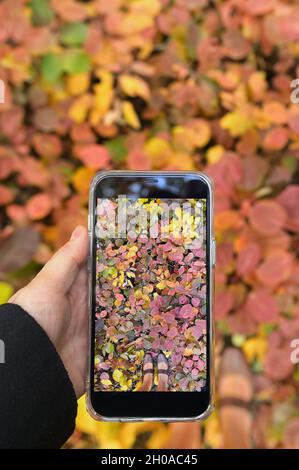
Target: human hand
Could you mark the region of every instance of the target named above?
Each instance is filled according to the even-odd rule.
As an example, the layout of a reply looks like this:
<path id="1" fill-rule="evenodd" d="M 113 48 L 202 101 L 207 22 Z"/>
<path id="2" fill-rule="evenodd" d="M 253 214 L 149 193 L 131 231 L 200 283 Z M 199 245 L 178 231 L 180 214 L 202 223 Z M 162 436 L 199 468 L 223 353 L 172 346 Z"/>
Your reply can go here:
<path id="1" fill-rule="evenodd" d="M 88 336 L 87 287 L 87 275 L 85 263 L 88 249 L 88 236 L 86 228 L 78 225 L 73 232 L 70 239 L 63 247 L 59 249 L 31 282 L 12 296 L 9 302 L 19 305 L 37 321 L 47 334 L 55 347 L 62 360 L 74 387 L 77 398 L 84 394 L 87 362 Z"/>

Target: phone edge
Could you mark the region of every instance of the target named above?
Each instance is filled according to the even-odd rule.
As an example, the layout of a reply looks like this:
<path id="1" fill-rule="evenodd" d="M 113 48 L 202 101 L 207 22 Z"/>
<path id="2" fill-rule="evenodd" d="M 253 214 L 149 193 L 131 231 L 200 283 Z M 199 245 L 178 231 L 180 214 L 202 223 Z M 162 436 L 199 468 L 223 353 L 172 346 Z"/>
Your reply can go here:
<path id="1" fill-rule="evenodd" d="M 87 411 L 94 420 L 105 422 L 186 422 L 203 420 L 207 419 L 213 411 L 215 407 L 214 403 L 215 391 L 215 377 L 214 354 L 215 347 L 214 342 L 214 317 L 213 313 L 215 256 L 215 252 L 212 260 L 213 246 L 215 244 L 214 225 L 214 183 L 210 176 L 205 173 L 197 171 L 144 171 L 140 170 L 136 171 L 126 170 L 106 170 L 97 172 L 91 181 L 89 193 L 88 214 L 88 235 L 89 239 L 88 270 L 88 319 L 89 325 L 88 332 L 89 336 L 88 343 L 88 367 L 86 385 L 86 407 Z M 209 279 L 210 331 L 209 346 L 210 352 L 209 357 L 210 379 L 210 397 L 209 404 L 206 410 L 199 415 L 193 417 L 173 418 L 166 417 L 144 418 L 138 417 L 112 418 L 101 415 L 95 411 L 91 403 L 90 388 L 91 363 L 92 319 L 93 312 L 91 312 L 92 302 L 92 277 L 91 268 L 92 246 L 92 238 L 94 223 L 93 205 L 95 188 L 99 181 L 107 176 L 114 175 L 126 175 L 130 176 L 139 175 L 162 175 L 169 176 L 193 174 L 202 178 L 208 186 L 210 203 L 209 206 L 209 230 L 210 234 L 209 247 Z"/>

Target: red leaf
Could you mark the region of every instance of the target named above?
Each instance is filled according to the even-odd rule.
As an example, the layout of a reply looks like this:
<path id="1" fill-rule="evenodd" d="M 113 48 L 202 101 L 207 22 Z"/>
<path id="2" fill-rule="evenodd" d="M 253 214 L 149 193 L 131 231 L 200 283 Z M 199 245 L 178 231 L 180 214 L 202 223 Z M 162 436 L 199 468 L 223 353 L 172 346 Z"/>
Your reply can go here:
<path id="1" fill-rule="evenodd" d="M 0 206 L 3 205 L 5 205 L 9 203 L 14 199 L 14 195 L 13 191 L 9 188 L 1 184 L 0 185 Z"/>
<path id="2" fill-rule="evenodd" d="M 127 165 L 129 169 L 136 170 L 147 170 L 151 169 L 151 163 L 149 158 L 145 153 L 141 151 L 136 149 L 137 150 L 132 150 L 129 154 L 127 158 Z"/>
<path id="3" fill-rule="evenodd" d="M 286 224 L 287 228 L 292 230 L 299 231 L 299 203 L 298 205 L 299 197 L 299 185 L 289 185 L 285 190 L 281 192 L 277 198 L 277 200 L 281 206 L 285 209 L 288 217 Z"/>
<path id="4" fill-rule="evenodd" d="M 36 133 L 33 138 L 33 145 L 38 154 L 43 158 L 50 159 L 54 159 L 60 156 L 62 152 L 62 145 L 61 141 L 57 136 L 39 133 Z"/>
<path id="5" fill-rule="evenodd" d="M 260 288 L 251 292 L 248 296 L 245 308 L 248 313 L 258 322 L 263 323 L 270 323 L 278 319 L 279 308 L 274 298 L 270 294 L 266 288 Z"/>
<path id="6" fill-rule="evenodd" d="M 253 271 L 258 263 L 261 257 L 261 250 L 260 246 L 256 243 L 253 242 L 243 247 L 238 255 L 237 262 L 237 273 L 242 276 L 249 273 Z"/>
<path id="7" fill-rule="evenodd" d="M 271 11 L 275 6 L 275 0 L 262 0 L 264 1 L 258 0 L 247 0 L 244 4 L 244 8 L 249 14 L 258 16 L 259 15 L 263 15 Z"/>
<path id="8" fill-rule="evenodd" d="M 264 200 L 256 203 L 252 208 L 249 213 L 249 219 L 251 224 L 256 231 L 264 235 L 273 235 L 278 233 L 284 225 L 286 221 L 286 213 L 284 209 L 276 202 L 271 200 Z"/>
<path id="9" fill-rule="evenodd" d="M 290 353 L 289 349 L 285 350 L 281 349 L 276 349 L 270 350 L 266 356 L 264 365 L 266 374 L 274 381 L 278 381 L 287 379 L 290 375 L 294 367 L 290 359 Z"/>
<path id="10" fill-rule="evenodd" d="M 226 291 L 222 292 L 216 293 L 215 298 L 215 315 L 216 319 L 221 319 L 225 317 L 229 312 L 232 308 L 234 304 L 234 300 L 233 295 L 230 291 Z"/>
<path id="11" fill-rule="evenodd" d="M 257 277 L 261 283 L 265 285 L 270 287 L 274 287 L 283 282 L 287 280 L 291 274 L 293 265 L 293 259 L 291 255 L 287 252 L 281 250 L 271 253 L 269 255 L 263 263 L 259 267 L 256 272 Z"/>

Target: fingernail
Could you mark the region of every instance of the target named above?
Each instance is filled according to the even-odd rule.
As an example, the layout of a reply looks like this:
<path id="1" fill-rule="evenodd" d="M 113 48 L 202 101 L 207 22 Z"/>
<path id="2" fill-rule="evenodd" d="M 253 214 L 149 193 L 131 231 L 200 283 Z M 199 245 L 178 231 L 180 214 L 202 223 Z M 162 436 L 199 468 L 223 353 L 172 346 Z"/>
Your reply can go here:
<path id="1" fill-rule="evenodd" d="M 69 239 L 73 240 L 76 239 L 80 237 L 82 233 L 83 227 L 79 225 L 79 226 L 76 227 L 73 231 L 71 235 L 71 238 Z"/>

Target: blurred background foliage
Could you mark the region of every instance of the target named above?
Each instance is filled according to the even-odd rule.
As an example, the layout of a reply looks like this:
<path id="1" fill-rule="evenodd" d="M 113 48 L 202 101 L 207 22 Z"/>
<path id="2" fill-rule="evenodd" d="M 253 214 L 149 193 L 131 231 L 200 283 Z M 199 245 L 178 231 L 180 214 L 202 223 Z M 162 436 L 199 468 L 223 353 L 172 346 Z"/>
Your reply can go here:
<path id="1" fill-rule="evenodd" d="M 86 222 L 89 181 L 96 171 L 103 169 L 204 170 L 214 178 L 216 211 L 215 224 L 218 247 L 215 310 L 217 332 L 216 345 L 217 365 L 225 348 L 232 345 L 242 350 L 252 371 L 255 393 L 255 426 L 259 428 L 260 447 L 299 447 L 298 367 L 290 362 L 290 340 L 299 337 L 299 265 L 298 261 L 299 233 L 299 104 L 291 101 L 291 81 L 299 77 L 299 6 L 297 1 L 276 0 L 4 0 L 0 4 L 0 78 L 5 82 L 5 103 L 0 105 L 0 204 L 1 208 L 0 257 L 0 301 L 5 302 L 14 291 L 30 280 L 58 247 L 65 241 L 76 224 Z M 200 433 L 203 447 L 221 447 L 223 443 L 218 408 L 201 428 L 196 424 L 171 425 L 157 424 L 99 424 L 89 418 L 81 399 L 76 432 L 66 446 L 114 448 L 179 446 L 177 436 L 189 436 L 185 447 L 198 446 Z"/>

